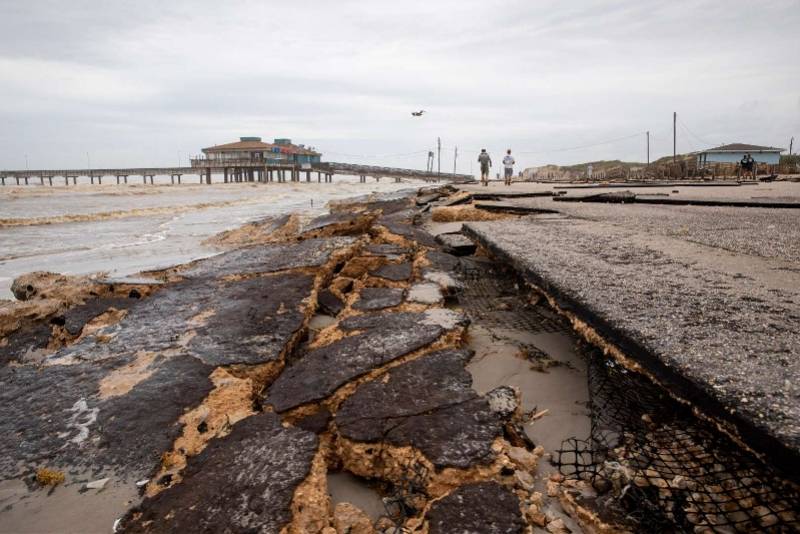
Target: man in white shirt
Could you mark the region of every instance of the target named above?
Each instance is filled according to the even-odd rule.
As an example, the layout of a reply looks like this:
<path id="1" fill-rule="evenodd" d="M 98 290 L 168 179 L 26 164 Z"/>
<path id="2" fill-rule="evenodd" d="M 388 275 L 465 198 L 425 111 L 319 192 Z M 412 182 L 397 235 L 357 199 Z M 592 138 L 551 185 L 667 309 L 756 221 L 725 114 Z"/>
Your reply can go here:
<path id="1" fill-rule="evenodd" d="M 508 148 L 507 153 L 502 162 L 504 166 L 504 181 L 505 185 L 510 186 L 513 173 L 513 168 L 515 161 L 511 154 L 511 150 Z"/>

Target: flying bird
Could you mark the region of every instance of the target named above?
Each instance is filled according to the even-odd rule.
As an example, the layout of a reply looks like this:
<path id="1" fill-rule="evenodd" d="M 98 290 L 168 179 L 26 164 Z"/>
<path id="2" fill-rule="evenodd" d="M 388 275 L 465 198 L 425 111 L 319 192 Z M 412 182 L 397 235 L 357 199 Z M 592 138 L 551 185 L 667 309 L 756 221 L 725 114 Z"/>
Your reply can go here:
<path id="1" fill-rule="evenodd" d="M 417 112 L 411 112 L 412 116 L 416 117 L 420 117 L 426 112 L 423 110 L 421 110 Z"/>

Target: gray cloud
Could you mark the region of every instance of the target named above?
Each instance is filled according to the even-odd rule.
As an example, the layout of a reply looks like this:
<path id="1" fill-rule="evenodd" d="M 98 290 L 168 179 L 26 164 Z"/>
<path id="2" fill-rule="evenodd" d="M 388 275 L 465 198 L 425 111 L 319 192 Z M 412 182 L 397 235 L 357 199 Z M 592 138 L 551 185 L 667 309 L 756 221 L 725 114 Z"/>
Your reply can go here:
<path id="1" fill-rule="evenodd" d="M 0 15 L 0 168 L 22 168 L 26 153 L 33 167 L 85 165 L 87 151 L 98 165 L 170 164 L 211 144 L 229 141 L 240 135 L 289 136 L 333 154 L 347 154 L 354 161 L 423 166 L 424 153 L 441 136 L 449 158 L 454 145 L 462 147 L 461 170 L 468 170 L 472 151 L 485 146 L 496 153 L 511 146 L 524 166 L 603 158 L 644 159 L 644 130 L 652 131 L 653 158 L 671 152 L 671 112 L 680 113 L 679 150 L 688 151 L 716 143 L 739 141 L 784 146 L 800 129 L 800 70 L 796 65 L 800 12 L 796 1 L 621 1 L 533 2 L 516 0 L 500 3 L 471 0 L 372 2 L 314 0 L 295 4 L 252 1 L 99 2 L 86 0 L 21 2 L 1 0 Z M 577 150 L 562 150 L 624 137 L 628 139 Z M 420 107 L 429 111 L 421 120 L 411 118 L 409 112 Z"/>

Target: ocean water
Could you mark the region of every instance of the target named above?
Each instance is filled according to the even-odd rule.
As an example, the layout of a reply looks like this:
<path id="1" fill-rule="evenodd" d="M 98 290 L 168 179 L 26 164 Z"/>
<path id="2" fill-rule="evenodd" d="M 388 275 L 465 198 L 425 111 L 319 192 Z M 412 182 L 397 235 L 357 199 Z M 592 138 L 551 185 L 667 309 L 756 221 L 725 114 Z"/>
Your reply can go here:
<path id="1" fill-rule="evenodd" d="M 10 287 L 15 277 L 28 272 L 44 270 L 68 274 L 85 274 L 103 272 L 116 277 L 133 275 L 143 270 L 162 268 L 219 253 L 221 249 L 201 244 L 210 236 L 260 218 L 294 212 L 311 216 L 327 213 L 327 202 L 377 192 L 389 192 L 422 186 L 420 182 L 396 183 L 391 180 L 361 184 L 356 177 L 335 176 L 332 184 L 315 182 L 254 184 L 250 183 L 168 186 L 169 178 L 161 177 L 161 185 L 143 184 L 57 187 L 41 186 L 0 187 L 0 298 L 13 298 Z"/>

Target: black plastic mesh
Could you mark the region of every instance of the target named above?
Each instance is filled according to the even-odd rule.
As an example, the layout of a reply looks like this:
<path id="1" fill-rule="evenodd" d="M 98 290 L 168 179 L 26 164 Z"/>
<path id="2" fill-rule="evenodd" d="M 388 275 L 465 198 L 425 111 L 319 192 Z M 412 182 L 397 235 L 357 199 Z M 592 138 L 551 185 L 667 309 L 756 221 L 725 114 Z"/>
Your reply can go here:
<path id="1" fill-rule="evenodd" d="M 458 300 L 473 320 L 489 328 L 504 328 L 525 331 L 533 333 L 571 333 L 569 325 L 543 302 L 532 303 L 521 296 L 528 293 L 522 291 L 516 273 L 495 266 L 487 261 L 470 258 L 460 258 L 460 274 L 466 283 L 458 295 Z"/>
<path id="2" fill-rule="evenodd" d="M 574 438 L 563 443 L 553 460 L 564 475 L 589 482 L 594 489 L 584 502 L 608 522 L 622 525 L 636 532 L 652 533 L 683 532 L 800 532 L 800 490 L 710 424 L 696 417 L 689 406 L 679 403 L 642 375 L 627 370 L 585 344 L 579 352 L 586 356 L 590 404 L 591 432 L 586 440 Z M 474 322 L 490 328 L 511 328 L 533 332 L 572 332 L 570 325 L 543 302 L 530 302 L 517 274 L 483 257 L 460 258 L 460 273 L 465 283 L 457 299 Z"/>
<path id="3" fill-rule="evenodd" d="M 694 415 L 691 408 L 675 401 L 640 374 L 629 371 L 595 351 L 587 351 L 590 398 L 591 434 L 587 440 L 572 439 L 565 442 L 553 459 L 564 475 L 590 482 L 598 494 L 593 507 L 603 515 L 641 532 L 800 532 L 800 494 L 797 487 L 781 478 L 777 472 L 734 443 L 730 438 Z"/>

